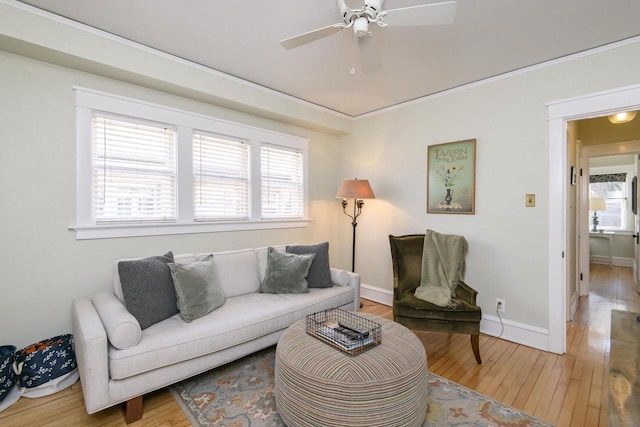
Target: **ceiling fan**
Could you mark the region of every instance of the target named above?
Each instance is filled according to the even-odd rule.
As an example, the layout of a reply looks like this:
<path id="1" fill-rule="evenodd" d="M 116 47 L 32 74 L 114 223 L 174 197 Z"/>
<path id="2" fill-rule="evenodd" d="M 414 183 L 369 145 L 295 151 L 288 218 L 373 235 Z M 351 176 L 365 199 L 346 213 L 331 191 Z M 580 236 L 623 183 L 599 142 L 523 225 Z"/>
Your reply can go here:
<path id="1" fill-rule="evenodd" d="M 360 53 L 363 71 L 370 72 L 380 68 L 381 62 L 376 47 L 372 42 L 371 32 L 369 30 L 369 24 L 376 24 L 381 27 L 397 26 L 447 25 L 453 23 L 456 7 L 456 1 L 450 1 L 386 10 L 382 10 L 384 0 L 364 0 L 364 6 L 360 9 L 352 9 L 346 6 L 345 0 L 337 0 L 337 5 L 342 22 L 308 32 L 280 41 L 281 45 L 287 49 L 293 49 L 303 45 L 343 31 L 348 28 L 353 28 L 354 43 L 357 43 Z"/>

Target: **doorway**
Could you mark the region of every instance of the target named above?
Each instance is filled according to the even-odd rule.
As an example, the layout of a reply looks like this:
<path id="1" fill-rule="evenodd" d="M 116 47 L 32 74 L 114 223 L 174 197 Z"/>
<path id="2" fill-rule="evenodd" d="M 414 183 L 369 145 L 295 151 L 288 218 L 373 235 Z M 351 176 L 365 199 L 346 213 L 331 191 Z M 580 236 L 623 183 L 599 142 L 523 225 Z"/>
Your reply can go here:
<path id="1" fill-rule="evenodd" d="M 549 317 L 548 350 L 562 355 L 566 352 L 567 286 L 566 274 L 567 270 L 567 251 L 576 245 L 571 242 L 569 229 L 567 224 L 569 171 L 567 160 L 567 123 L 571 121 L 604 116 L 623 110 L 640 110 L 640 85 L 628 87 L 550 103 L 548 104 L 549 120 L 549 240 L 548 260 L 549 272 Z"/>
<path id="2" fill-rule="evenodd" d="M 588 145 L 580 149 L 579 167 L 584 173 L 579 181 L 578 198 L 575 221 L 577 241 L 576 246 L 578 253 L 576 261 L 576 284 L 567 283 L 567 289 L 576 291 L 568 296 L 576 303 L 572 305 L 570 314 L 574 313 L 578 297 L 590 295 L 590 283 L 591 250 L 593 246 L 595 257 L 611 267 L 615 258 L 616 264 L 633 268 L 633 275 L 637 283 L 638 247 L 634 239 L 638 232 L 637 204 L 633 212 L 633 192 L 637 193 L 637 187 L 633 185 L 634 179 L 638 174 L 638 154 L 640 154 L 640 122 L 624 130 L 630 134 L 636 134 L 638 141 L 624 142 L 616 142 L 616 134 L 619 130 L 610 130 L 605 138 L 595 140 L 601 144 L 593 145 L 588 138 L 588 134 L 584 133 Z M 599 201 L 604 204 L 604 211 L 600 211 L 600 219 L 596 210 L 595 221 L 592 203 Z M 572 320 L 569 315 L 566 320 Z"/>
<path id="3" fill-rule="evenodd" d="M 638 264 L 637 247 L 633 244 L 631 236 L 638 231 L 637 218 L 632 211 L 631 194 L 632 178 L 637 175 L 637 155 L 640 151 L 640 119 L 633 119 L 627 122 L 620 123 L 607 116 L 583 119 L 567 122 L 568 130 L 567 146 L 569 153 L 569 165 L 576 165 L 580 177 L 575 182 L 577 187 L 570 187 L 570 199 L 568 225 L 575 247 L 567 253 L 576 255 L 568 259 L 569 264 L 567 280 L 567 320 L 571 320 L 576 310 L 579 296 L 589 296 L 590 282 L 590 247 L 594 247 L 600 256 L 606 255 L 610 264 L 614 257 L 624 265 L 634 267 L 634 277 L 638 278 L 635 268 Z M 607 223 L 593 224 L 593 203 L 605 203 L 606 210 L 600 212 L 601 220 Z M 614 211 L 619 216 L 613 217 Z"/>

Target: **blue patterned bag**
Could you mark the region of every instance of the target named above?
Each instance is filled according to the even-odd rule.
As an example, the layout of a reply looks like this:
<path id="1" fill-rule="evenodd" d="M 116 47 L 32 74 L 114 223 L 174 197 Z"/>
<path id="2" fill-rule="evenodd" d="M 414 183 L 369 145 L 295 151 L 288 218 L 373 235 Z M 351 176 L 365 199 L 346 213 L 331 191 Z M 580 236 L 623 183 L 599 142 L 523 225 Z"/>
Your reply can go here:
<path id="1" fill-rule="evenodd" d="M 24 389 L 30 389 L 42 386 L 72 372 L 77 369 L 75 354 L 73 348 L 73 336 L 69 334 L 57 336 L 31 345 L 18 351 L 15 356 L 14 368 L 18 376 L 19 385 Z M 23 390 L 22 394 L 25 395 Z"/>
<path id="2" fill-rule="evenodd" d="M 7 345 L 5 346 L 0 346 L 0 402 L 2 402 L 12 389 L 15 383 L 15 374 L 13 370 L 13 364 L 16 347 L 11 345 Z"/>

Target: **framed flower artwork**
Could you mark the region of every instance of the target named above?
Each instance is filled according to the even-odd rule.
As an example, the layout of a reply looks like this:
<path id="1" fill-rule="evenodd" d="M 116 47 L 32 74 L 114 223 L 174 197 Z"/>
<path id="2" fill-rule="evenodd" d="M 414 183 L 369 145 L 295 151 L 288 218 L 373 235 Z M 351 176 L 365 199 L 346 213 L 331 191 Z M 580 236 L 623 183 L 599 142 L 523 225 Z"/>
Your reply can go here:
<path id="1" fill-rule="evenodd" d="M 427 213 L 468 214 L 475 214 L 475 167 L 476 139 L 466 140 L 428 146 L 427 175 Z"/>

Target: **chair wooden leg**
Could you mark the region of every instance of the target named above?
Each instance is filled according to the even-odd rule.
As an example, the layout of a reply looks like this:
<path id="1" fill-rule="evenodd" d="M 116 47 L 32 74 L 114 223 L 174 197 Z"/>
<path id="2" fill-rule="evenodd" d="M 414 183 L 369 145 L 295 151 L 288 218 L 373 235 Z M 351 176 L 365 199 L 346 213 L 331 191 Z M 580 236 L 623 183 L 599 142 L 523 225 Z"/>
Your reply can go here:
<path id="1" fill-rule="evenodd" d="M 127 424 L 132 423 L 141 419 L 143 414 L 143 396 L 139 396 L 125 402 L 125 420 Z"/>
<path id="2" fill-rule="evenodd" d="M 478 364 L 482 364 L 482 363 L 479 350 L 479 335 L 471 335 L 471 343 L 475 358 Z"/>

